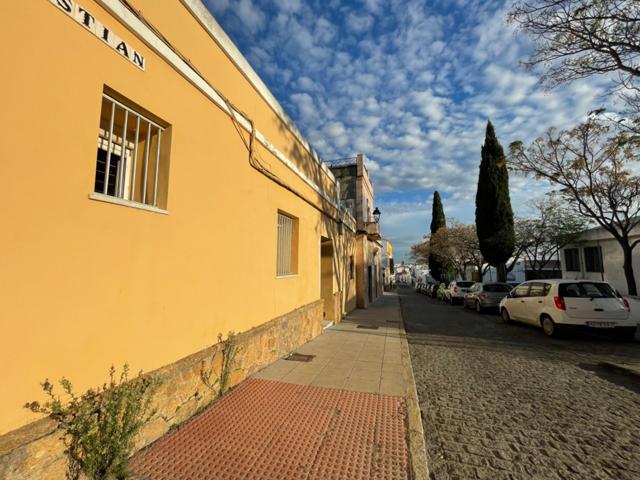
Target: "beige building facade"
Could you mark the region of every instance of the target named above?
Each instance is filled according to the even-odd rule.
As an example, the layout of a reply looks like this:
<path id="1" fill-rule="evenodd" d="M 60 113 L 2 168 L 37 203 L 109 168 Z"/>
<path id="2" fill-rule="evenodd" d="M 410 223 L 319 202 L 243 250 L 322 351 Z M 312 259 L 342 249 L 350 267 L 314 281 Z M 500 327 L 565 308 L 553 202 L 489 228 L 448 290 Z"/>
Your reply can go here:
<path id="1" fill-rule="evenodd" d="M 0 400 L 0 478 L 58 478 L 64 467 L 62 446 L 50 422 L 22 408 L 25 402 L 44 399 L 39 382 L 68 377 L 79 392 L 103 383 L 109 366 L 128 363 L 133 371 L 157 372 L 164 381 L 157 398 L 159 413 L 139 441 L 140 447 L 163 434 L 209 400 L 199 381 L 199 365 L 219 350 L 218 333 L 237 332 L 240 350 L 234 384 L 322 332 L 325 324 L 338 321 L 358 304 L 367 306 L 356 286 L 356 266 L 376 266 L 377 245 L 341 204 L 337 181 L 200 0 L 31 0 L 0 3 L 0 42 L 6 74 L 0 80 L 0 89 L 5 92 L 0 127 L 3 150 L 0 163 L 6 179 L 0 193 L 0 212 L 3 222 L 0 292 L 0 377 L 4 388 Z M 374 270 L 367 288 L 372 292 L 366 300 L 376 298 L 381 288 Z"/>
<path id="2" fill-rule="evenodd" d="M 380 234 L 379 211 L 374 205 L 374 191 L 372 182 L 365 164 L 365 157 L 362 153 L 355 157 L 339 160 L 330 163 L 330 167 L 339 185 L 339 195 L 342 202 L 356 219 L 356 255 L 355 260 L 357 299 L 357 308 L 366 308 L 383 293 L 383 270 L 382 266 L 383 248 L 382 238 Z"/>

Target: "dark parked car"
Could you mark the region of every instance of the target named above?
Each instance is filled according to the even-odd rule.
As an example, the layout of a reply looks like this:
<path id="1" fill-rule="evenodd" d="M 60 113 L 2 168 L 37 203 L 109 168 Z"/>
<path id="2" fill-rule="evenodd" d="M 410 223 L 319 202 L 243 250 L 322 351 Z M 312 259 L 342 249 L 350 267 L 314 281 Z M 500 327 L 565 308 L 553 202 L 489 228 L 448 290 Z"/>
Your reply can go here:
<path id="1" fill-rule="evenodd" d="M 501 300 L 508 295 L 512 288 L 508 283 L 490 283 L 484 284 L 479 282 L 474 284 L 464 296 L 463 301 L 463 306 L 466 308 L 473 308 L 479 313 L 483 312 L 486 309 L 498 309 Z"/>

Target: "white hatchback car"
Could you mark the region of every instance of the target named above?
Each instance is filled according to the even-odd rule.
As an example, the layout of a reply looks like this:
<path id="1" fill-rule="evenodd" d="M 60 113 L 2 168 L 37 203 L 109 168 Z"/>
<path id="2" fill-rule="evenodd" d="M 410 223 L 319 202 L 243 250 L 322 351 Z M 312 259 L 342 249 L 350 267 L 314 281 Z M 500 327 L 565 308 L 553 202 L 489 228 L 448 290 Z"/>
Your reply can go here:
<path id="1" fill-rule="evenodd" d="M 555 280 L 526 281 L 515 288 L 500 303 L 500 311 L 503 321 L 508 322 L 516 320 L 542 327 L 547 336 L 555 336 L 561 327 L 567 326 L 594 328 L 623 329 L 628 335 L 633 335 L 637 326 L 634 320 L 630 319 L 628 302 L 617 295 L 614 289 L 606 282 L 583 280 Z"/>

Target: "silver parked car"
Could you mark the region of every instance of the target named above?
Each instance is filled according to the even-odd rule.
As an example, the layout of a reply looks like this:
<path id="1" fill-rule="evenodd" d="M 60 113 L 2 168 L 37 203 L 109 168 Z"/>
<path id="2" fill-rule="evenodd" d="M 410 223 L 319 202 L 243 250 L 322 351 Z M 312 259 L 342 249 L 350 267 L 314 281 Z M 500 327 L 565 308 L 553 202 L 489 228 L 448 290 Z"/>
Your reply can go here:
<path id="1" fill-rule="evenodd" d="M 506 283 L 490 283 L 484 284 L 479 282 L 474 284 L 464 296 L 462 305 L 466 308 L 474 308 L 478 313 L 482 313 L 485 309 L 498 309 L 501 300 L 507 296 L 512 289 L 510 285 Z"/>

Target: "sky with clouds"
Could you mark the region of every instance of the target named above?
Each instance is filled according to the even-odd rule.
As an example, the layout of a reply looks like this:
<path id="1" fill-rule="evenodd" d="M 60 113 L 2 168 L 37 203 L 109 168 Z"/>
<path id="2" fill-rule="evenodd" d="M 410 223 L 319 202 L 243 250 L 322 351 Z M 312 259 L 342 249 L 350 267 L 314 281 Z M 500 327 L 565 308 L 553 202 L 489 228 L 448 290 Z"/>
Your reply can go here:
<path id="1" fill-rule="evenodd" d="M 585 118 L 588 111 L 607 104 L 605 79 L 588 79 L 547 93 L 538 85 L 536 72 L 525 71 L 518 62 L 532 49 L 527 39 L 517 34 L 503 20 L 512 0 L 204 0 L 206 5 L 325 161 L 364 153 L 368 159 L 367 167 L 374 180 L 376 204 L 382 210 L 381 233 L 394 242 L 394 257 L 407 260 L 410 245 L 421 240 L 431 220 L 431 202 L 434 190 L 441 192 L 447 217 L 470 223 L 474 221 L 477 175 L 486 122 L 490 118 L 505 149 L 512 140 L 531 141 L 551 126 L 566 128 Z M 547 191 L 548 185 L 513 176 L 510 181 L 512 204 L 517 215 L 527 216 L 527 203 Z"/>

